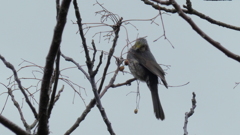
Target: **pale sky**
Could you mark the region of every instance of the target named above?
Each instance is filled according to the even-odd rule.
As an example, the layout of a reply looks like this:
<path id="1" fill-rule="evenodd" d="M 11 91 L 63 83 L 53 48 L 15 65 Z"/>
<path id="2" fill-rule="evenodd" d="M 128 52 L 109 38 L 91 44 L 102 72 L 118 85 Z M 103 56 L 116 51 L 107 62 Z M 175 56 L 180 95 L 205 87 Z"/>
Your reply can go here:
<path id="1" fill-rule="evenodd" d="M 159 64 L 170 65 L 170 70 L 163 66 L 162 67 L 166 72 L 166 80 L 171 87 L 168 89 L 159 84 L 159 95 L 165 114 L 165 121 L 157 120 L 154 115 L 151 96 L 146 84 L 141 82 L 139 86 L 140 92 L 140 100 L 138 114 L 133 114 L 136 107 L 136 93 L 128 94 L 137 91 L 137 81 L 133 82 L 131 86 L 125 86 L 109 89 L 102 99 L 102 104 L 116 134 L 121 135 L 156 135 L 160 134 L 165 135 L 172 135 L 183 134 L 184 115 L 191 107 L 192 92 L 196 92 L 197 107 L 193 116 L 189 118 L 188 129 L 189 134 L 194 135 L 235 135 L 240 133 L 240 85 L 234 89 L 235 82 L 240 82 L 240 73 L 239 75 L 240 63 L 229 58 L 206 41 L 193 30 L 190 25 L 177 14 L 166 13 L 162 16 L 167 37 L 175 48 L 172 48 L 170 43 L 162 37 L 156 42 L 152 42 L 162 35 L 163 31 L 161 21 L 159 17 L 156 20 L 159 26 L 146 21 L 133 21 L 131 22 L 136 28 L 131 25 L 125 25 L 127 31 L 122 27 L 114 56 L 119 56 L 123 47 L 127 44 L 126 40 L 128 35 L 130 41 L 135 40 L 137 36 L 142 37 L 146 36 L 152 52 Z M 1 19 L 0 24 L 0 54 L 18 70 L 22 66 L 29 65 L 26 63 L 19 66 L 23 59 L 44 67 L 46 57 L 51 42 L 56 21 L 56 16 L 55 1 L 2 1 L 0 5 L 0 15 Z M 84 101 L 76 94 L 74 98 L 74 91 L 65 83 L 61 80 L 58 89 L 64 85 L 65 87 L 60 99 L 56 104 L 52 113 L 49 124 L 50 130 L 52 135 L 59 135 L 63 134 L 70 128 L 85 109 L 84 102 L 88 104 L 93 97 L 92 91 L 89 83 L 80 71 L 76 69 L 71 69 L 60 72 L 67 78 L 85 88 L 80 90 Z M 206 15 L 220 21 L 239 27 L 240 21 L 239 12 L 240 14 L 240 1 L 235 0 L 231 1 L 209 1 L 199 0 L 197 1 L 192 1 L 193 8 Z M 158 13 L 158 11 L 138 0 L 129 1 L 111 0 L 98 0 L 101 4 L 110 11 L 117 14 L 125 20 L 136 19 L 149 19 L 155 17 Z M 234 53 L 240 55 L 240 31 L 232 30 L 211 24 L 205 20 L 193 15 L 188 15 L 205 33 Z M 79 27 L 71 22 L 76 20 L 72 3 L 67 18 L 67 23 L 64 30 L 61 46 L 61 50 L 64 55 L 71 57 L 81 65 L 85 65 L 85 58 L 83 50 L 81 46 L 82 42 L 77 32 Z M 77 129 L 71 135 L 77 135 L 81 134 L 88 135 L 96 135 L 94 134 L 107 135 L 109 133 L 97 107 L 94 107 Z M 95 0 L 83 1 L 85 2 L 78 1 L 79 7 L 82 17 L 84 23 L 99 23 L 101 15 L 95 15 L 96 12 L 101 10 Z M 96 32 L 112 30 L 108 27 L 91 28 L 86 35 L 88 45 L 91 46 L 92 39 L 94 38 L 97 49 L 107 51 L 112 44 L 112 42 L 105 41 L 103 36 L 99 43 L 99 35 L 93 36 Z M 9 97 L 2 115 L 14 122 L 24 129 L 18 112 Z M 13 73 L 0 61 L 0 82 L 4 84 L 8 83 L 7 79 Z M 25 101 L 22 108 L 25 118 L 30 125 L 33 122 L 34 118 Z M 19 71 L 19 78 L 28 78 L 33 77 L 32 70 L 40 70 L 37 68 L 27 68 Z M 121 83 L 134 76 L 127 74 L 119 73 L 115 83 Z M 33 81 L 28 79 L 22 79 L 22 84 L 26 87 L 36 85 L 37 81 Z M 64 69 L 75 65 L 62 59 L 61 62 L 61 69 Z M 0 109 L 2 109 L 7 98 L 7 94 L 0 94 Z M 19 91 L 15 91 L 14 94 L 17 101 L 22 104 L 23 97 Z M 12 135 L 13 133 L 0 124 L 1 134 Z M 105 56 L 99 74 L 96 78 L 96 82 L 102 74 L 107 57 Z M 115 59 L 112 59 L 112 64 L 109 70 L 110 73 L 116 69 Z M 108 74 L 104 87 L 108 83 L 110 78 L 114 74 Z M 0 85 L 0 93 L 7 92 L 6 88 Z M 39 101 L 39 92 L 34 95 L 37 102 Z M 185 0 L 176 0 L 181 5 L 185 4 Z M 34 73 L 40 78 L 42 78 L 42 73 Z M 186 86 L 176 87 L 188 82 L 190 83 Z M 96 58 L 98 63 L 99 53 L 98 51 Z M 38 111 L 38 106 L 35 102 L 34 106 Z M 124 70 L 129 71 L 127 65 Z M 34 87 L 30 91 L 35 92 Z M 171 5 L 166 8 L 173 8 Z"/>

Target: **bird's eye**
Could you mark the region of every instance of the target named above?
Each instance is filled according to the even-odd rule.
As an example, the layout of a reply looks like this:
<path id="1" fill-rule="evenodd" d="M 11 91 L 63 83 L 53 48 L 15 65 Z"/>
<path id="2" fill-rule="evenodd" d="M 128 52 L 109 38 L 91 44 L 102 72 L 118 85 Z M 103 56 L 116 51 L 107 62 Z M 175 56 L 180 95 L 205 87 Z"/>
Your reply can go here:
<path id="1" fill-rule="evenodd" d="M 141 51 L 145 51 L 147 49 L 145 45 L 143 45 L 138 49 Z"/>

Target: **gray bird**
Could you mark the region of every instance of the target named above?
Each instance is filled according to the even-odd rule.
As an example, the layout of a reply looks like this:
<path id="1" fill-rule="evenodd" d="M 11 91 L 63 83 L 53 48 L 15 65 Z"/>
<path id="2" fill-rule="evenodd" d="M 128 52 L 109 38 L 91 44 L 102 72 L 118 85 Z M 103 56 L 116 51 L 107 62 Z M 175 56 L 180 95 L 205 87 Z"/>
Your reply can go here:
<path id="1" fill-rule="evenodd" d="M 153 104 L 154 112 L 157 119 L 165 120 L 164 119 L 165 117 L 164 112 L 161 105 L 158 93 L 158 77 L 160 77 L 161 81 L 162 81 L 166 88 L 168 88 L 168 86 L 164 76 L 165 76 L 163 69 L 159 66 L 151 52 L 146 39 L 142 38 L 139 38 L 129 51 L 127 57 L 128 61 L 129 61 L 128 65 L 131 72 L 134 77 L 141 81 L 146 82 L 147 85 L 151 92 Z"/>

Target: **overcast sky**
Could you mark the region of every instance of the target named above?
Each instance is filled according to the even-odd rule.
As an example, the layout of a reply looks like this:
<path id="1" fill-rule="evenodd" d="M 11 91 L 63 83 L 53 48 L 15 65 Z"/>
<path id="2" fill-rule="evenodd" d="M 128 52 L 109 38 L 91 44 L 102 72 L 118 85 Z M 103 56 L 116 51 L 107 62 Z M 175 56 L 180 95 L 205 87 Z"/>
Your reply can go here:
<path id="1" fill-rule="evenodd" d="M 191 106 L 192 92 L 196 92 L 197 107 L 193 116 L 189 119 L 188 128 L 189 135 L 235 135 L 240 133 L 240 85 L 234 89 L 235 82 L 240 82 L 240 63 L 229 58 L 206 41 L 193 30 L 186 21 L 176 14 L 166 13 L 162 16 L 167 37 L 174 47 L 166 40 L 162 38 L 155 42 L 152 42 L 162 35 L 163 31 L 161 21 L 159 17 L 155 20 L 159 25 L 152 24 L 148 21 L 132 21 L 132 25 L 125 25 L 127 31 L 122 27 L 114 56 L 119 56 L 123 47 L 127 44 L 126 40 L 128 37 L 130 41 L 135 40 L 137 36 L 142 37 L 146 36 L 152 52 L 159 64 L 170 65 L 170 69 L 164 66 L 161 67 L 166 71 L 166 79 L 170 87 L 167 90 L 164 86 L 159 85 L 159 95 L 165 114 L 165 120 L 161 121 L 156 119 L 153 112 L 152 101 L 150 93 L 145 83 L 140 83 L 140 100 L 138 114 L 133 114 L 136 107 L 136 93 L 128 93 L 137 91 L 137 81 L 133 82 L 131 86 L 124 86 L 117 88 L 109 89 L 102 99 L 102 103 L 109 119 L 116 134 L 121 135 L 155 135 L 159 134 L 166 135 L 172 135 L 183 134 L 183 128 L 185 112 L 189 111 Z M 18 69 L 29 64 L 25 63 L 19 66 L 23 59 L 44 67 L 46 57 L 52 38 L 53 32 L 56 22 L 56 16 L 55 1 L 29 1 L 2 1 L 0 5 L 0 48 L 0 54 L 3 56 Z M 70 128 L 85 109 L 84 102 L 88 104 L 93 97 L 92 91 L 89 83 L 80 71 L 76 69 L 69 69 L 61 72 L 64 77 L 69 79 L 86 89 L 79 89 L 84 101 L 64 82 L 60 81 L 59 89 L 64 85 L 64 90 L 59 101 L 55 105 L 49 124 L 50 130 L 52 135 L 59 135 L 63 134 Z M 209 1 L 200 0 L 196 1 L 192 1 L 193 8 L 204 14 L 217 20 L 223 22 L 239 27 L 240 21 L 239 12 L 240 14 L 240 1 L 236 0 L 228 1 Z M 126 1 L 114 0 L 98 0 L 101 4 L 110 11 L 117 14 L 125 20 L 136 19 L 149 19 L 155 17 L 159 12 L 148 5 L 139 0 Z M 85 65 L 85 59 L 83 49 L 81 46 L 82 41 L 77 33 L 79 27 L 71 22 L 76 21 L 72 3 L 67 18 L 67 23 L 64 30 L 61 46 L 61 52 L 67 56 L 71 57 L 81 65 Z M 211 24 L 205 20 L 193 15 L 188 15 L 205 33 L 234 53 L 240 55 L 240 31 L 232 30 Z M 71 134 L 76 135 L 80 134 L 91 135 L 99 134 L 104 135 L 109 134 L 97 107 L 94 107 L 77 129 Z M 84 23 L 96 23 L 100 21 L 101 16 L 94 13 L 103 9 L 99 6 L 95 4 L 95 0 L 79 1 L 79 6 L 82 17 Z M 91 28 L 86 35 L 86 37 L 89 47 L 93 38 L 96 44 L 97 49 L 108 51 L 112 43 L 105 40 L 103 36 L 99 40 L 99 34 L 94 36 L 97 32 L 112 30 L 108 27 Z M 24 129 L 18 112 L 9 97 L 2 115 L 14 122 Z M 0 83 L 9 84 L 7 79 L 13 73 L 0 61 Z M 34 118 L 27 104 L 23 102 L 23 112 L 28 124 L 32 123 Z M 23 77 L 28 78 L 33 77 L 32 72 L 40 68 L 26 68 L 19 71 L 19 78 Z M 121 83 L 133 77 L 131 74 L 126 74 L 120 73 L 115 83 Z M 37 81 L 27 79 L 23 79 L 22 84 L 26 87 L 37 84 Z M 7 94 L 0 94 L 0 110 L 2 109 L 7 98 Z M 75 66 L 72 63 L 61 60 L 61 69 Z M 18 102 L 22 105 L 23 97 L 19 91 L 13 92 Z M 11 135 L 13 133 L 0 124 L 1 134 Z M 112 58 L 112 64 L 108 72 L 116 70 L 115 60 Z M 97 81 L 102 74 L 105 62 L 95 80 Z M 4 86 L 0 85 L 0 93 L 8 91 Z M 39 92 L 34 95 L 37 102 L 39 101 Z M 181 5 L 185 4 L 185 0 L 176 0 Z M 35 72 L 36 76 L 41 79 L 43 74 Z M 108 74 L 105 86 L 112 75 Z M 187 86 L 179 86 L 190 82 Z M 34 103 L 35 108 L 38 109 L 38 105 Z M 98 51 L 96 59 L 100 54 Z M 124 69 L 129 72 L 128 67 Z M 34 92 L 35 88 L 30 89 Z M 106 56 L 103 61 L 106 62 Z M 170 6 L 166 8 L 174 8 Z"/>

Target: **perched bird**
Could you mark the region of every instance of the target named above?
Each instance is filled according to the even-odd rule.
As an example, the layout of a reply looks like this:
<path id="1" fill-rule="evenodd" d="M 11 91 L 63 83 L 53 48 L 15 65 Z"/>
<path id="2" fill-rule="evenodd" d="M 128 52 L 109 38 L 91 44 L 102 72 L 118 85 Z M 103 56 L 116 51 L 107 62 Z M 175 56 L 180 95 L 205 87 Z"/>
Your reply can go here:
<path id="1" fill-rule="evenodd" d="M 165 117 L 164 112 L 161 105 L 158 93 L 158 77 L 160 77 L 161 81 L 162 81 L 166 88 L 168 88 L 168 86 L 164 76 L 165 74 L 162 68 L 159 66 L 151 52 L 146 39 L 142 38 L 138 38 L 140 39 L 137 39 L 135 44 L 131 48 L 128 53 L 127 58 L 129 63 L 128 64 L 129 68 L 131 72 L 134 77 L 141 81 L 146 82 L 147 85 L 151 92 L 153 104 L 154 112 L 157 119 L 165 120 L 164 119 Z"/>

